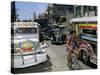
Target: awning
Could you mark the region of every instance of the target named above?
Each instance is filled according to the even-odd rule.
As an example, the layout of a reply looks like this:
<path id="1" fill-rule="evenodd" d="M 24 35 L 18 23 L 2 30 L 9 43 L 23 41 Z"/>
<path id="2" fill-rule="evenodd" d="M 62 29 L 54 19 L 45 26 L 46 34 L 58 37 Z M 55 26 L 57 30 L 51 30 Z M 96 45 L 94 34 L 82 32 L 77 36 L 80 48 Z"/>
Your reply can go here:
<path id="1" fill-rule="evenodd" d="M 93 16 L 89 17 L 84 17 L 78 18 L 74 18 L 70 20 L 70 23 L 74 23 L 75 21 L 75 23 L 80 22 L 97 22 L 97 16 Z"/>

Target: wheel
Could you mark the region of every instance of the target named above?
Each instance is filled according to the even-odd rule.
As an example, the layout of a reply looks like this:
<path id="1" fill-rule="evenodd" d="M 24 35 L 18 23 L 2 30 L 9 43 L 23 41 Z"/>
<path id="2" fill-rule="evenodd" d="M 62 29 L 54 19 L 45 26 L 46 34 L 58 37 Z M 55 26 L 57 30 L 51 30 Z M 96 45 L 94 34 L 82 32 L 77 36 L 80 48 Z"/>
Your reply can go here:
<path id="1" fill-rule="evenodd" d="M 84 51 L 81 51 L 81 61 L 85 64 L 87 65 L 90 61 L 88 54 Z"/>

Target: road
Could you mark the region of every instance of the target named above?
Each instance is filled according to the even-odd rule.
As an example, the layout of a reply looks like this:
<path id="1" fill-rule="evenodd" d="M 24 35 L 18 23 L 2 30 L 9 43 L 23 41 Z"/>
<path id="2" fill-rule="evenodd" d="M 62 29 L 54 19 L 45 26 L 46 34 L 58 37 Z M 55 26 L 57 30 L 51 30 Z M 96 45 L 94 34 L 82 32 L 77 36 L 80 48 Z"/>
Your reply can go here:
<path id="1" fill-rule="evenodd" d="M 65 44 L 61 45 L 62 44 L 53 44 L 53 45 L 49 42 L 51 41 L 48 41 L 49 47 L 48 52 L 47 50 L 49 57 L 50 55 L 50 61 L 51 61 L 53 65 L 52 66 L 52 71 L 65 71 L 70 70 L 67 65 L 67 59 L 66 61 L 67 56 L 66 58 L 67 54 L 66 56 L 67 53 Z M 81 67 L 82 71 L 84 69 L 91 69 L 91 67 L 89 66 L 87 66 L 80 61 L 79 62 L 79 63 Z"/>
<path id="2" fill-rule="evenodd" d="M 47 51 L 49 57 L 49 61 L 44 63 L 42 63 L 38 65 L 25 68 L 21 69 L 14 69 L 15 71 L 15 73 L 29 73 L 40 72 L 44 72 L 59 71 L 66 71 L 70 70 L 67 65 L 66 54 L 67 54 L 65 44 L 61 45 L 60 43 L 59 45 L 55 44 L 52 45 L 50 41 L 47 41 L 47 42 L 49 45 L 49 47 Z M 80 60 L 79 63 L 81 67 L 82 70 L 87 69 L 92 69 L 92 67 L 84 65 Z"/>

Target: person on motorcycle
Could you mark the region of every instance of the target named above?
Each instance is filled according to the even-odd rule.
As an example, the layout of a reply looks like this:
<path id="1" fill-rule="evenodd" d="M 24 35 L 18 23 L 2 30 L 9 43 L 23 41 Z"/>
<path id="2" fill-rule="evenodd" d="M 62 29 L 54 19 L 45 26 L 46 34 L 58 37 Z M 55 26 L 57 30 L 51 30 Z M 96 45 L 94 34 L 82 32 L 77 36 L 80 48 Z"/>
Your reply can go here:
<path id="1" fill-rule="evenodd" d="M 78 50 L 78 37 L 76 35 L 76 31 L 71 31 L 70 35 L 71 33 L 71 35 L 66 44 L 67 50 L 67 55 L 68 65 L 70 68 L 71 64 L 72 54 L 75 50 Z"/>

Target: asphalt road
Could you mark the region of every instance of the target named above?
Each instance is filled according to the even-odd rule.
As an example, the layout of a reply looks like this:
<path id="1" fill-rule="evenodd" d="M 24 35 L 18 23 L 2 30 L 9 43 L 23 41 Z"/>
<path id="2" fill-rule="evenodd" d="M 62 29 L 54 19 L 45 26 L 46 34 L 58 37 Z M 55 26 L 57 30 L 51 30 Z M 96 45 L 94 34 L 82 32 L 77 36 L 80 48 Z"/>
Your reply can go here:
<path id="1" fill-rule="evenodd" d="M 50 41 L 47 41 L 47 42 L 49 45 L 49 47 L 47 51 L 49 57 L 49 61 L 45 62 L 46 63 L 41 63 L 41 64 L 29 67 L 21 69 L 14 69 L 15 71 L 15 73 L 29 73 L 44 72 L 59 71 L 69 71 L 70 70 L 67 65 L 66 54 L 67 54 L 65 44 L 60 45 L 62 44 L 54 44 L 52 45 Z M 79 62 L 80 67 L 81 65 L 81 70 L 89 69 L 93 69 L 96 67 L 94 65 L 90 63 L 90 65 L 88 66 L 84 64 L 80 61 Z"/>
<path id="2" fill-rule="evenodd" d="M 49 42 L 51 41 L 47 41 L 49 45 L 49 47 L 48 52 L 47 50 L 49 57 L 50 55 L 50 60 L 52 63 L 53 64 L 51 68 L 53 72 L 54 71 L 65 71 L 70 70 L 67 65 L 67 58 L 66 60 L 67 56 L 67 53 L 65 44 L 53 44 L 53 45 Z M 89 64 L 88 66 L 84 64 L 80 61 L 78 61 L 81 68 L 81 70 L 92 69 L 96 68 L 95 67 L 95 65 L 91 63 L 90 62 L 90 66 Z"/>

